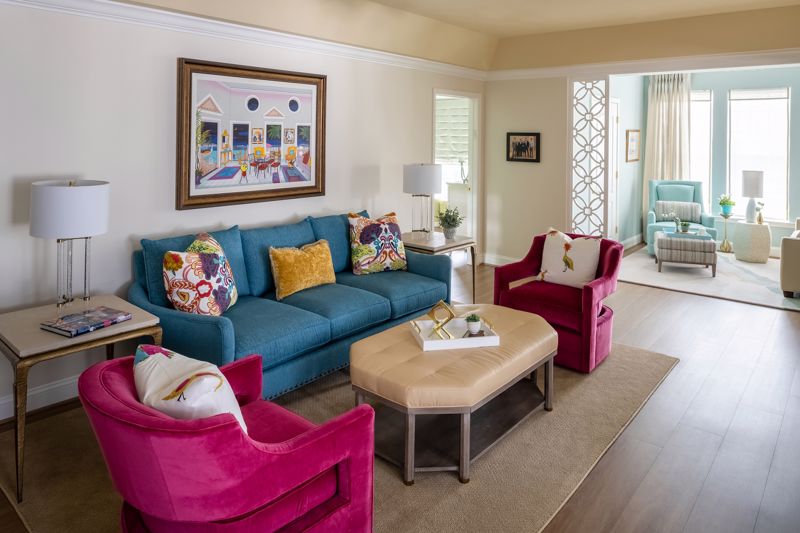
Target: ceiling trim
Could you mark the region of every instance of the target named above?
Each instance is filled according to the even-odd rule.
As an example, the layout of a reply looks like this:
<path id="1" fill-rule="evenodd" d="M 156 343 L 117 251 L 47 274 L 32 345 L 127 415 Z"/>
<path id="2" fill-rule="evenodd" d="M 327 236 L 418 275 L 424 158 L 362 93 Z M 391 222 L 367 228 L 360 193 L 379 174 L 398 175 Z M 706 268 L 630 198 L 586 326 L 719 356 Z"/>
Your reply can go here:
<path id="1" fill-rule="evenodd" d="M 486 78 L 490 81 L 535 79 L 558 77 L 577 77 L 631 74 L 651 74 L 667 72 L 687 72 L 705 70 L 743 68 L 756 68 L 800 64 L 800 47 L 791 49 L 773 50 L 757 52 L 728 53 L 656 59 L 636 60 L 566 66 L 488 71 Z"/>
<path id="2" fill-rule="evenodd" d="M 361 61 L 365 62 L 483 81 L 488 77 L 486 71 L 453 65 L 424 59 L 297 35 L 183 14 L 130 4 L 125 4 L 107 0 L 0 0 L 0 5 L 10 5 L 149 27 L 171 31 L 175 31 L 248 43 L 281 48 Z"/>

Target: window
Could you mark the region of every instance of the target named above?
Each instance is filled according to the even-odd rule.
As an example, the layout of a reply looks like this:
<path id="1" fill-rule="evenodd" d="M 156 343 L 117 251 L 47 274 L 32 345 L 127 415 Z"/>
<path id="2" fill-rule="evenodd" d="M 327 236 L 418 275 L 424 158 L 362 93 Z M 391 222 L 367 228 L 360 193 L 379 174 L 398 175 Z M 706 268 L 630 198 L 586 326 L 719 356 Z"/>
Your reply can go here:
<path id="1" fill-rule="evenodd" d="M 712 97 L 711 90 L 692 90 L 690 96 L 690 179 L 703 182 L 703 200 L 706 210 L 710 212 L 711 184 Z"/>
<path id="2" fill-rule="evenodd" d="M 742 197 L 742 170 L 760 170 L 764 172 L 764 206 L 763 213 L 766 218 L 781 220 L 787 220 L 788 176 L 789 88 L 777 89 L 743 90 L 730 90 L 729 95 L 729 139 L 728 162 L 728 190 L 736 202 L 734 214 L 744 214 L 748 200 Z"/>

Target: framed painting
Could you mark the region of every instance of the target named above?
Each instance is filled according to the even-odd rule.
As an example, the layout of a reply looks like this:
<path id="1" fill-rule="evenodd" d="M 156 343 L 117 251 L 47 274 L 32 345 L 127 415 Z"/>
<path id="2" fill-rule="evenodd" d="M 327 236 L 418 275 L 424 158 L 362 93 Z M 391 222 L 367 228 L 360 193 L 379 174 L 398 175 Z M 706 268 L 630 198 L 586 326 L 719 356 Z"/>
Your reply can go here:
<path id="1" fill-rule="evenodd" d="M 325 124 L 326 76 L 178 58 L 177 168 L 176 173 L 176 208 L 180 210 L 195 208 L 325 195 Z M 302 136 L 299 148 L 296 131 Z"/>
<path id="2" fill-rule="evenodd" d="M 640 160 L 640 130 L 626 130 L 626 162 L 635 162 Z"/>
<path id="3" fill-rule="evenodd" d="M 540 133 L 536 133 L 508 132 L 506 140 L 506 161 L 519 162 L 527 162 L 536 163 L 540 162 L 540 152 L 541 148 Z"/>

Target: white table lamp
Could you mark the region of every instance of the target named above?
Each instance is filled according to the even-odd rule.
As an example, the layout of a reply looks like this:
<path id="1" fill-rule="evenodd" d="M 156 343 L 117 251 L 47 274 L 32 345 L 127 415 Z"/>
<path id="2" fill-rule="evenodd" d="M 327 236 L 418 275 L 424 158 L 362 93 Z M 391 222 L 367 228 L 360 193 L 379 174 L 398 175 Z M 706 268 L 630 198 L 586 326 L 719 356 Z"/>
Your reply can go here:
<path id="1" fill-rule="evenodd" d="M 78 239 L 84 240 L 84 282 L 83 299 L 88 301 L 90 286 L 90 238 L 107 232 L 109 215 L 109 183 L 104 181 L 86 180 L 49 180 L 32 183 L 30 232 L 30 236 L 47 239 L 57 239 L 57 275 L 58 307 L 63 306 L 72 301 L 72 264 L 73 240 Z"/>
<path id="2" fill-rule="evenodd" d="M 742 173 L 742 196 L 750 198 L 746 210 L 746 222 L 753 223 L 756 221 L 756 203 L 755 198 L 763 198 L 763 171 L 744 170 Z"/>
<path id="3" fill-rule="evenodd" d="M 432 221 L 432 213 L 431 196 L 440 193 L 442 188 L 442 166 L 437 164 L 408 164 L 404 165 L 403 182 L 403 193 L 411 194 L 414 202 L 412 206 L 412 231 L 422 231 L 430 234 L 433 228 Z"/>

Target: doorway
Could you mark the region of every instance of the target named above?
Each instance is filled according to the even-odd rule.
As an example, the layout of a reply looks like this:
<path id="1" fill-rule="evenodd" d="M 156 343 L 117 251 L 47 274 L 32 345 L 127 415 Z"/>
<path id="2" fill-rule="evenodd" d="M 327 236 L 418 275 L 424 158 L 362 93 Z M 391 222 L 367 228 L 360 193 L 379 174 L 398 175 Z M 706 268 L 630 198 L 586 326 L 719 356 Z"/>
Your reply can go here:
<path id="1" fill-rule="evenodd" d="M 608 229 L 608 239 L 619 240 L 618 196 L 619 176 L 619 148 L 620 100 L 612 96 L 609 100 L 608 145 L 608 186 L 607 195 L 608 217 L 607 225 Z"/>

